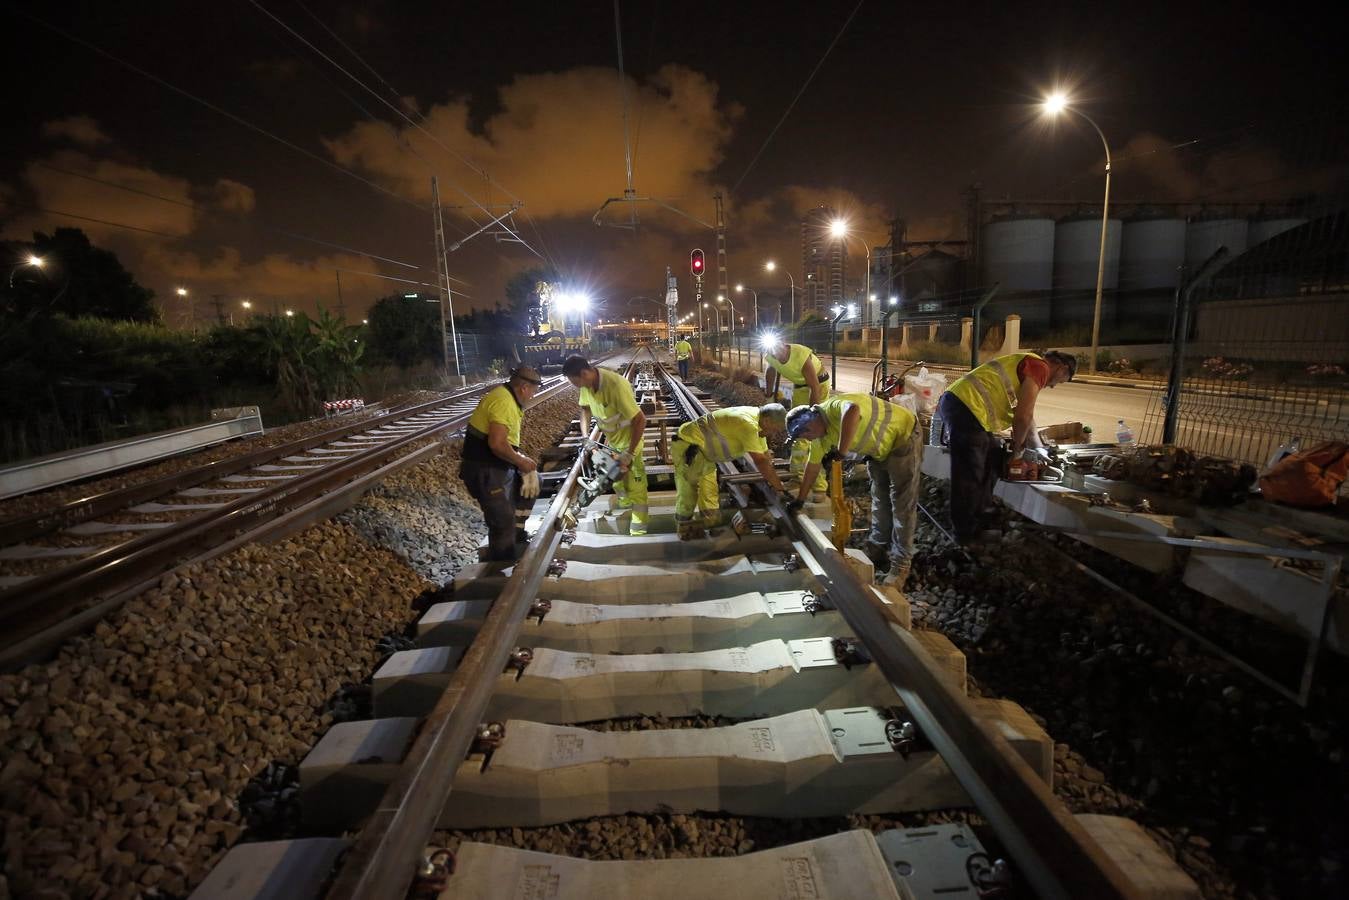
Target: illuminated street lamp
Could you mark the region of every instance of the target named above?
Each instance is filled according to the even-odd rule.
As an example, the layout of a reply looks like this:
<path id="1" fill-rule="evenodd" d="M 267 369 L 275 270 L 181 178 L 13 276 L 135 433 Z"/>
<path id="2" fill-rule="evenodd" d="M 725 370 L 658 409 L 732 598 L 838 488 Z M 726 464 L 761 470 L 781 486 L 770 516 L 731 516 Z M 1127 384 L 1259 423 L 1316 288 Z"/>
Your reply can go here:
<path id="1" fill-rule="evenodd" d="M 758 303 L 757 298 L 757 292 L 752 288 L 748 288 L 742 284 L 737 284 L 734 290 L 738 293 L 742 293 L 747 290 L 753 295 L 754 326 L 757 330 L 759 326 Z"/>
<path id="2" fill-rule="evenodd" d="M 294 310 L 288 309 L 283 313 L 286 317 L 290 318 L 294 316 Z"/>
<path id="3" fill-rule="evenodd" d="M 862 243 L 865 251 L 865 278 L 864 295 L 870 297 L 870 256 L 871 252 L 869 244 L 858 235 L 850 233 L 849 225 L 845 219 L 834 219 L 830 226 L 830 235 L 846 243 L 847 238 L 851 237 Z"/>
<path id="4" fill-rule="evenodd" d="M 29 254 L 24 261 L 12 268 L 8 281 L 9 287 L 13 288 L 14 275 L 21 269 L 25 267 L 32 267 L 41 270 L 45 265 L 45 260 L 42 258 L 33 254 Z"/>
<path id="5" fill-rule="evenodd" d="M 1106 250 L 1108 223 L 1111 165 L 1110 148 L 1102 130 L 1090 117 L 1072 105 L 1069 98 L 1063 92 L 1056 92 L 1043 99 L 1042 108 L 1045 115 L 1055 117 L 1065 111 L 1073 113 L 1087 121 L 1097 133 L 1102 142 L 1106 155 L 1104 193 L 1102 219 L 1092 332 L 1092 339 L 1088 373 L 1096 374 Z"/>
<path id="6" fill-rule="evenodd" d="M 788 277 L 790 286 L 791 306 L 791 310 L 792 322 L 795 323 L 796 319 L 796 311 L 794 295 L 794 279 L 790 272 L 784 268 L 784 274 Z M 765 263 L 765 270 L 771 273 L 776 270 L 776 263 L 770 260 Z"/>

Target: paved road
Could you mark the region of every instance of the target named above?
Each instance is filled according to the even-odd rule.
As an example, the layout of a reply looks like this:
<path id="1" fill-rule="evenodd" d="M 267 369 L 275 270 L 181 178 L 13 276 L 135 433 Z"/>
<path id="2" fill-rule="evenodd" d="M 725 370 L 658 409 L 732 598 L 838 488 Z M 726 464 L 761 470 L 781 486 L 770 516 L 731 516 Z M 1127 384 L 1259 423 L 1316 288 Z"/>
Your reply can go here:
<path id="1" fill-rule="evenodd" d="M 1160 415 L 1159 391 L 1072 382 L 1042 393 L 1037 402 L 1036 421 L 1041 426 L 1077 421 L 1090 426 L 1100 440 L 1113 441 L 1117 428 L 1117 420 L 1123 418 L 1138 435 L 1141 431 L 1150 400 L 1154 402 L 1155 415 Z M 870 391 L 873 363 L 861 360 L 839 358 L 838 363 L 838 384 L 842 391 Z M 758 362 L 758 355 L 751 355 L 747 361 L 754 367 Z M 892 367 L 891 372 L 903 370 Z"/>

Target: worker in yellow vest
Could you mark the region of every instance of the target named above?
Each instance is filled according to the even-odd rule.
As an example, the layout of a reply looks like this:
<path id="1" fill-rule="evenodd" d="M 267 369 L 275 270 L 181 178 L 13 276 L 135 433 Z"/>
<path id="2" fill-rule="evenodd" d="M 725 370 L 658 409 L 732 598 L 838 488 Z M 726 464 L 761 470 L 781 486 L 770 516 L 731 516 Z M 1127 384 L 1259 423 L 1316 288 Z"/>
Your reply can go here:
<path id="1" fill-rule="evenodd" d="M 765 346 L 765 359 L 769 367 L 765 374 L 765 387 L 769 399 L 776 400 L 783 381 L 791 384 L 790 407 L 820 404 L 830 394 L 829 375 L 823 368 L 818 356 L 807 346 L 793 343 L 777 338 L 774 344 Z M 798 441 L 793 444 L 789 468 L 792 474 L 799 477 L 805 469 L 810 451 L 808 442 Z M 813 490 L 823 492 L 828 488 L 824 476 L 821 472 L 811 485 Z"/>
<path id="2" fill-rule="evenodd" d="M 762 407 L 742 406 L 719 409 L 680 426 L 670 448 L 675 470 L 676 493 L 675 514 L 680 537 L 685 538 L 700 530 L 693 518 L 696 509 L 701 511 L 704 526 L 713 527 L 720 522 L 717 480 L 717 465 L 747 455 L 771 488 L 779 492 L 786 490 L 773 467 L 769 444 L 785 430 L 786 409 L 780 404 L 770 403 Z"/>
<path id="3" fill-rule="evenodd" d="M 951 467 L 951 517 L 955 538 L 964 546 L 978 541 L 982 511 L 989 506 L 1006 457 L 998 433 L 1011 428 L 1010 450 L 1014 455 L 1028 448 L 1044 452 L 1034 421 L 1035 404 L 1040 391 L 1073 379 L 1078 362 L 1074 356 L 1054 350 L 1042 353 L 1020 352 L 994 358 L 954 381 L 939 400 L 939 413 L 943 421 L 944 443 L 949 443 Z"/>
<path id="4" fill-rule="evenodd" d="M 562 373 L 579 390 L 578 404 L 581 408 L 581 433 L 589 436 L 592 420 L 598 424 L 609 447 L 618 453 L 618 464 L 623 477 L 614 483 L 619 508 L 631 512 L 629 535 L 640 536 L 647 534 L 648 508 L 648 490 L 643 454 L 643 440 L 646 418 L 636 401 L 632 383 L 615 371 L 597 368 L 582 357 L 574 356 L 564 361 Z"/>
<path id="5" fill-rule="evenodd" d="M 688 379 L 690 361 L 692 353 L 692 347 L 690 342 L 685 338 L 680 338 L 674 345 L 675 357 L 680 378 L 684 380 Z"/>
<path id="6" fill-rule="evenodd" d="M 524 525 L 539 487 L 536 462 L 520 450 L 520 430 L 523 418 L 523 408 L 535 395 L 541 383 L 540 375 L 532 367 L 522 366 L 512 370 L 509 380 L 484 394 L 468 421 L 463 448 L 460 477 L 481 508 L 488 531 L 488 544 L 484 558 L 491 561 L 512 560 L 517 556 L 517 545 L 525 541 Z"/>
<path id="7" fill-rule="evenodd" d="M 794 407 L 788 414 L 787 425 L 788 438 L 810 442 L 809 461 L 803 476 L 806 484 L 831 462 L 853 455 L 866 458 L 871 485 L 870 531 L 864 549 L 879 571 L 889 570 L 882 583 L 903 589 L 910 571 L 916 522 L 921 456 L 921 430 L 916 427 L 916 416 L 906 408 L 864 393 L 837 394 L 816 405 Z M 808 492 L 803 483 L 796 499 L 803 503 Z"/>

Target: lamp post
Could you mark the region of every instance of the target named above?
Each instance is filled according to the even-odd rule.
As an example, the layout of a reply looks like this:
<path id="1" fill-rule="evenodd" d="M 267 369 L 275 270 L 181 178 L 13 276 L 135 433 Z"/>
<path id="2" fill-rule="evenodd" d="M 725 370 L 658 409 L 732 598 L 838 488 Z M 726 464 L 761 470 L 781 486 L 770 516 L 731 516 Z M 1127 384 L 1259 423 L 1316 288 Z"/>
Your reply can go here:
<path id="1" fill-rule="evenodd" d="M 753 316 L 755 329 L 759 328 L 759 320 L 757 294 L 756 290 L 752 288 L 748 288 L 742 284 L 737 284 L 734 289 L 738 294 L 748 290 L 752 294 L 753 300 Z"/>
<path id="2" fill-rule="evenodd" d="M 846 241 L 850 236 L 862 243 L 865 251 L 864 297 L 870 297 L 870 261 L 871 249 L 868 243 L 859 236 L 850 233 L 848 223 L 842 219 L 836 219 L 831 223 L 830 232 L 832 236 L 845 242 L 845 253 L 846 251 Z"/>
<path id="3" fill-rule="evenodd" d="M 854 315 L 856 310 L 855 306 L 850 305 L 846 308 L 837 305 L 830 309 L 836 314 L 830 322 L 831 383 L 836 386 L 837 382 L 836 325 L 843 317 Z"/>
<path id="4" fill-rule="evenodd" d="M 794 325 L 796 321 L 796 311 L 794 295 L 794 279 L 790 272 L 784 268 L 783 271 L 789 280 L 791 303 L 791 320 Z M 765 270 L 771 273 L 776 270 L 776 265 L 774 261 L 770 260 L 765 263 Z"/>
<path id="5" fill-rule="evenodd" d="M 1106 155 L 1104 194 L 1097 277 L 1093 318 L 1092 339 L 1088 370 L 1089 374 L 1096 374 L 1099 339 L 1099 330 L 1101 314 L 1108 224 L 1111 166 L 1110 148 L 1102 130 L 1088 115 L 1071 105 L 1068 97 L 1062 93 L 1055 93 L 1045 98 L 1042 107 L 1046 115 L 1055 116 L 1064 111 L 1071 112 L 1086 120 L 1097 133 L 1101 140 Z"/>
<path id="6" fill-rule="evenodd" d="M 45 259 L 32 254 L 29 254 L 24 261 L 13 267 L 8 279 L 8 286 L 13 289 L 14 281 L 14 277 L 20 269 L 27 267 L 32 267 L 41 270 L 45 265 Z"/>

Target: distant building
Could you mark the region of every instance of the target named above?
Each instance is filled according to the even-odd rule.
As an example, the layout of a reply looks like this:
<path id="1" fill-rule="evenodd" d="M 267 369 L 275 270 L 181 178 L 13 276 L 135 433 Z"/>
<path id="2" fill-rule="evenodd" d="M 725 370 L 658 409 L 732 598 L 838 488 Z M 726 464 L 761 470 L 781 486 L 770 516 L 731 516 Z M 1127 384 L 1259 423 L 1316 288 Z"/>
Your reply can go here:
<path id="1" fill-rule="evenodd" d="M 803 295 L 799 313 L 813 312 L 827 316 L 829 307 L 845 303 L 846 253 L 842 240 L 831 236 L 830 226 L 840 215 L 833 208 L 822 206 L 809 211 L 801 222 L 802 233 Z"/>

